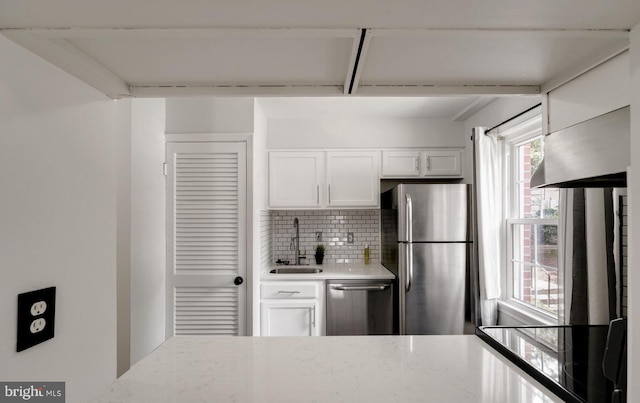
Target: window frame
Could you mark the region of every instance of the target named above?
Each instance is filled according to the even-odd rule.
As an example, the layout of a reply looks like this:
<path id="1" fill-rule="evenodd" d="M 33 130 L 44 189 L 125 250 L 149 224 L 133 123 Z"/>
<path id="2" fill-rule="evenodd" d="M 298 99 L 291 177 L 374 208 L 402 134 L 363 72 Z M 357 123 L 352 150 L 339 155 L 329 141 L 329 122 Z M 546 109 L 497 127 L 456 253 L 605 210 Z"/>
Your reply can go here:
<path id="1" fill-rule="evenodd" d="M 519 218 L 519 190 L 517 185 L 519 170 L 519 159 L 517 155 L 518 147 L 530 142 L 537 138 L 544 138 L 542 127 L 542 119 L 541 108 L 537 108 L 506 127 L 499 127 L 497 131 L 503 141 L 504 165 L 503 186 L 505 197 L 504 201 L 503 218 L 505 225 L 505 246 L 502 269 L 503 279 L 502 290 L 502 297 L 499 303 L 499 309 L 516 320 L 530 324 L 555 325 L 559 323 L 563 313 L 559 312 L 555 315 L 543 309 L 523 301 L 515 297 L 514 281 L 516 274 L 513 269 L 514 226 L 520 224 L 543 225 L 560 225 L 560 218 Z M 558 288 L 564 290 L 563 276 L 559 276 Z M 560 261 L 558 261 L 558 272 L 560 272 Z"/>

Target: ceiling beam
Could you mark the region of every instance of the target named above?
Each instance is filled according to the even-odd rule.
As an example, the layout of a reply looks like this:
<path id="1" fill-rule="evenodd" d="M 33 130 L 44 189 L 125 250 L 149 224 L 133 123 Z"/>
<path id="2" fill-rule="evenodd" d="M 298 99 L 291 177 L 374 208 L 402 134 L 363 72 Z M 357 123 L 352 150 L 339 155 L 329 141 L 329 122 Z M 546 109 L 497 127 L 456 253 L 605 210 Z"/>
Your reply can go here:
<path id="1" fill-rule="evenodd" d="M 354 38 L 350 55 L 348 63 L 347 72 L 345 77 L 343 93 L 347 96 L 349 94 L 352 81 L 354 77 L 354 72 L 356 68 L 356 63 L 358 62 L 358 58 L 360 47 L 362 41 L 358 38 Z"/>
<path id="2" fill-rule="evenodd" d="M 129 86 L 116 75 L 64 39 L 47 39 L 38 37 L 25 30 L 3 30 L 3 34 L 13 41 L 41 57 L 101 92 L 114 99 L 130 96 Z"/>
<path id="3" fill-rule="evenodd" d="M 355 94 L 359 86 L 359 81 L 361 77 L 367 54 L 371 40 L 371 35 L 370 30 L 364 29 L 360 40 L 360 44 L 358 52 L 358 55 L 355 66 L 355 71 L 353 72 L 349 87 L 349 94 Z"/>
<path id="4" fill-rule="evenodd" d="M 591 38 L 629 38 L 630 31 L 625 29 L 479 29 L 457 28 L 426 28 L 404 29 L 391 29 L 377 28 L 371 30 L 375 36 L 386 37 L 460 37 L 501 38 L 513 38 L 514 36 L 539 37 Z"/>
<path id="5" fill-rule="evenodd" d="M 481 95 L 490 96 L 513 95 L 535 95 L 540 94 L 540 87 L 536 85 L 484 85 L 462 84 L 418 84 L 416 85 L 360 85 L 358 95 L 367 96 L 426 96 L 449 95 Z"/>
<path id="6" fill-rule="evenodd" d="M 130 86 L 131 97 L 149 98 L 160 97 L 214 96 L 239 96 L 243 97 L 262 96 L 303 96 L 307 97 L 320 96 L 336 96 L 345 95 L 341 85 L 159 85 L 155 86 L 151 85 L 139 86 Z"/>
<path id="7" fill-rule="evenodd" d="M 0 28 L 0 33 L 23 32 L 28 32 L 35 36 L 45 38 L 85 39 L 98 38 L 147 38 L 170 39 L 211 38 L 250 38 L 254 37 L 271 38 L 293 37 L 298 38 L 359 38 L 361 29 L 313 29 L 291 28 L 4 28 Z"/>
<path id="8" fill-rule="evenodd" d="M 130 89 L 131 96 L 144 98 L 159 97 L 214 96 L 241 96 L 245 97 L 258 96 L 303 96 L 307 97 L 322 96 L 350 96 L 344 93 L 342 85 L 150 85 L 138 86 L 132 85 Z M 358 96 L 423 96 L 476 95 L 485 97 L 511 95 L 536 95 L 540 93 L 538 86 L 520 85 L 382 85 L 365 85 L 359 87 Z"/>
<path id="9" fill-rule="evenodd" d="M 106 28 L 82 28 L 68 27 L 66 28 L 0 28 L 0 32 L 14 32 L 27 31 L 36 36 L 51 38 L 185 38 L 228 37 L 317 37 L 329 38 L 336 37 L 359 37 L 361 28 L 213 28 L 186 28 L 182 27 L 166 28 L 146 28 L 128 27 Z M 374 28 L 367 30 L 377 36 L 394 37 L 418 37 L 435 36 L 458 37 L 509 37 L 518 36 L 541 37 L 619 38 L 629 38 L 630 31 L 626 29 L 505 29 L 453 28 Z"/>

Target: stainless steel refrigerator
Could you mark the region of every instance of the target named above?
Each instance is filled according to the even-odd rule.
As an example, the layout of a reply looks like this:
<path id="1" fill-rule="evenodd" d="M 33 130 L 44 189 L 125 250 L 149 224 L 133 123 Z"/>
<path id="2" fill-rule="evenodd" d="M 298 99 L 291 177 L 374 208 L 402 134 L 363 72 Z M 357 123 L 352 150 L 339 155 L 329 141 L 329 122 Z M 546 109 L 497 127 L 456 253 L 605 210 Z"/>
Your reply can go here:
<path id="1" fill-rule="evenodd" d="M 382 218 L 382 264 L 396 275 L 395 328 L 399 334 L 417 335 L 422 334 L 463 334 L 465 330 L 474 328 L 470 324 L 471 311 L 470 306 L 471 295 L 469 286 L 472 252 L 471 209 L 471 185 L 459 184 L 401 184 L 381 194 Z"/>

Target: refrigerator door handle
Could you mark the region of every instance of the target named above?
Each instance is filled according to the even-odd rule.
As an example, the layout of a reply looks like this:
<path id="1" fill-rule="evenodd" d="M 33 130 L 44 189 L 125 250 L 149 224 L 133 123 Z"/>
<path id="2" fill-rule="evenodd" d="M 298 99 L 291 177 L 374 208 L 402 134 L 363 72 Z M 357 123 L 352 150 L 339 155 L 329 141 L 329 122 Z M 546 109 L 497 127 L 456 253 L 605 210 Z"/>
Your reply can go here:
<path id="1" fill-rule="evenodd" d="M 412 200 L 411 195 L 407 193 L 406 196 L 406 213 L 405 211 L 406 224 L 407 254 L 407 263 L 406 268 L 407 272 L 406 279 L 407 277 L 407 282 L 405 287 L 406 291 L 410 290 L 413 279 L 413 250 L 412 239 L 413 227 L 412 229 L 413 221 L 413 213 Z"/>
<path id="2" fill-rule="evenodd" d="M 406 292 L 410 290 L 413 282 L 413 273 L 414 275 L 413 266 L 413 244 L 409 242 L 408 247 L 408 271 L 409 269 L 408 278 L 408 283 L 406 288 Z"/>
<path id="3" fill-rule="evenodd" d="M 405 196 L 406 201 L 405 214 L 405 232 L 406 230 L 405 238 L 408 243 L 412 243 L 412 234 L 413 230 L 412 225 L 412 218 L 413 212 L 412 203 L 412 199 L 411 195 L 407 193 Z"/>

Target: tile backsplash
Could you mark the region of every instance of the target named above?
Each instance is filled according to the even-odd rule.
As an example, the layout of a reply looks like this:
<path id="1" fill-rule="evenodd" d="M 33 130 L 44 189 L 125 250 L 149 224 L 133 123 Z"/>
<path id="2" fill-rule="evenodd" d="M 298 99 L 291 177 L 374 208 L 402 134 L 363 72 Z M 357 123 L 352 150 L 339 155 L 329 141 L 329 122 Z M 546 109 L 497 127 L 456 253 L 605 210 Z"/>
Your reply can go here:
<path id="1" fill-rule="evenodd" d="M 289 260 L 293 263 L 295 252 L 291 250 L 292 239 L 295 235 L 295 230 L 293 224 L 295 216 L 299 221 L 300 247 L 301 255 L 306 255 L 309 263 L 315 263 L 314 257 L 316 245 L 320 243 L 325 244 L 325 263 L 364 263 L 364 245 L 369 244 L 371 262 L 380 262 L 380 239 L 379 232 L 380 214 L 379 210 L 291 210 L 289 211 L 272 211 L 271 214 L 273 235 L 271 240 L 273 259 Z M 347 243 L 348 232 L 352 232 L 354 236 L 353 243 Z M 322 232 L 322 241 L 316 241 L 315 234 L 318 230 Z"/>

